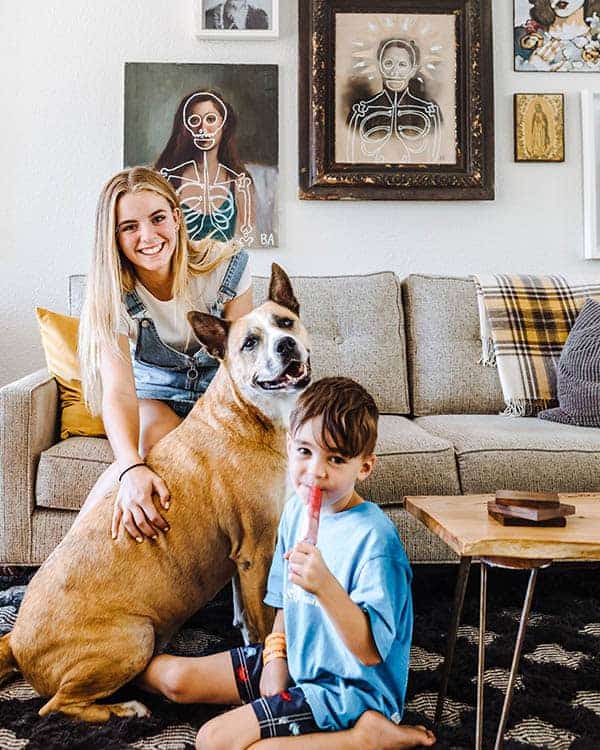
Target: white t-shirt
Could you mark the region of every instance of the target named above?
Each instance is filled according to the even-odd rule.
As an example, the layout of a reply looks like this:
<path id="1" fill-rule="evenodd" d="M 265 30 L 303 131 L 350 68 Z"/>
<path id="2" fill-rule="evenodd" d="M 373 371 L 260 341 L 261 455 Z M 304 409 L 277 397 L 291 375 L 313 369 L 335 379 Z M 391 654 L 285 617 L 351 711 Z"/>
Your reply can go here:
<path id="1" fill-rule="evenodd" d="M 191 309 L 210 313 L 210 308 L 215 301 L 229 263 L 229 258 L 210 272 L 192 277 L 190 284 L 190 302 L 175 298 L 165 301 L 157 299 L 137 280 L 134 288 L 147 310 L 147 317 L 151 318 L 162 341 L 169 346 L 179 351 L 185 352 L 196 351 L 199 347 L 187 319 L 187 314 Z M 128 337 L 132 343 L 138 342 L 139 321 L 132 318 L 127 312 L 125 304 L 123 303 L 118 332 Z M 236 297 L 246 292 L 251 287 L 251 274 L 248 262 L 236 290 Z"/>

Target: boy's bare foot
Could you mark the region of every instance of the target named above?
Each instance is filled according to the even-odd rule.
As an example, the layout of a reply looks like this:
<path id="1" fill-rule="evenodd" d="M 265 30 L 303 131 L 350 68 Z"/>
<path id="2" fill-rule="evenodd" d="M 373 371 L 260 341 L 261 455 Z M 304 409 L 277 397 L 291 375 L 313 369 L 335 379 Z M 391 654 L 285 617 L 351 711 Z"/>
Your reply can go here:
<path id="1" fill-rule="evenodd" d="M 420 726 L 397 725 L 387 719 L 380 713 L 371 710 L 365 712 L 359 719 L 352 731 L 356 732 L 360 739 L 361 746 L 366 750 L 409 750 L 420 747 L 432 747 L 436 741 L 435 735 L 424 727 Z"/>

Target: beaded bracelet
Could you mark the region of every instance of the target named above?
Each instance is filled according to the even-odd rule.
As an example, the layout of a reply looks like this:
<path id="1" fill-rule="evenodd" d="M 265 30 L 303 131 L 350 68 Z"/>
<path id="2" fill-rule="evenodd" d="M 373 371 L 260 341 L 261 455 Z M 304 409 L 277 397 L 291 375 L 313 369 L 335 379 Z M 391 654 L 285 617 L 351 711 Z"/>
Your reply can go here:
<path id="1" fill-rule="evenodd" d="M 276 659 L 287 659 L 287 654 L 286 650 L 267 650 L 263 652 L 263 666 Z"/>
<path id="2" fill-rule="evenodd" d="M 287 659 L 287 652 L 263 652 L 263 666 L 265 666 L 272 661 L 276 659 Z"/>
<path id="3" fill-rule="evenodd" d="M 284 632 L 273 632 L 266 636 L 265 641 L 265 646 L 268 646 L 271 642 L 275 642 L 286 641 L 286 636 Z"/>
<path id="4" fill-rule="evenodd" d="M 120 483 L 122 479 L 125 474 L 131 470 L 138 467 L 145 466 L 145 462 L 139 462 L 132 465 L 131 465 L 124 470 L 123 470 L 119 476 L 118 480 Z"/>
<path id="5" fill-rule="evenodd" d="M 264 648 L 268 650 L 271 648 L 279 648 L 286 649 L 286 638 L 285 633 L 275 632 L 268 635 L 265 640 Z"/>
<path id="6" fill-rule="evenodd" d="M 287 659 L 286 638 L 284 633 L 276 632 L 266 636 L 263 652 L 263 666 L 278 658 Z"/>

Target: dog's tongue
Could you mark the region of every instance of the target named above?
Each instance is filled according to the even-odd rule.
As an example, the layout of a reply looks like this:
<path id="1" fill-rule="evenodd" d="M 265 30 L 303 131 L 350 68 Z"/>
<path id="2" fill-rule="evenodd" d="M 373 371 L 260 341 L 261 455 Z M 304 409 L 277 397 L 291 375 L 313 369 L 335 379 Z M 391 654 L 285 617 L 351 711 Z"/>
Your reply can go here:
<path id="1" fill-rule="evenodd" d="M 312 485 L 306 511 L 307 515 L 306 530 L 302 541 L 307 542 L 316 546 L 317 545 L 319 524 L 322 498 L 322 490 L 318 487 Z"/>

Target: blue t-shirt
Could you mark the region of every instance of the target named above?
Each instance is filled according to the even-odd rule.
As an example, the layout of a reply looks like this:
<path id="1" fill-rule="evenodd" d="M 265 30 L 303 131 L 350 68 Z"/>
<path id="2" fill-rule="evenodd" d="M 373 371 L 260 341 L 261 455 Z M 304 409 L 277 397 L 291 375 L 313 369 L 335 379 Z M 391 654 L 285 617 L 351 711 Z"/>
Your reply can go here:
<path id="1" fill-rule="evenodd" d="M 276 608 L 283 608 L 288 651 L 288 668 L 292 679 L 304 692 L 319 727 L 325 730 L 341 730 L 353 725 L 366 709 L 374 709 L 398 724 L 401 720 L 406 692 L 413 621 L 410 585 L 412 574 L 407 557 L 394 525 L 378 507 L 370 502 L 363 502 L 345 511 L 333 514 L 321 513 L 318 547 L 328 568 L 355 603 L 368 614 L 374 640 L 382 660 L 377 666 L 365 666 L 347 647 L 315 597 L 288 580 L 288 561 L 283 559 L 284 552 L 292 548 L 300 537 L 304 526 L 305 506 L 295 495 L 287 502 L 279 525 L 278 540 L 268 580 L 265 603 Z"/>

